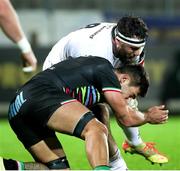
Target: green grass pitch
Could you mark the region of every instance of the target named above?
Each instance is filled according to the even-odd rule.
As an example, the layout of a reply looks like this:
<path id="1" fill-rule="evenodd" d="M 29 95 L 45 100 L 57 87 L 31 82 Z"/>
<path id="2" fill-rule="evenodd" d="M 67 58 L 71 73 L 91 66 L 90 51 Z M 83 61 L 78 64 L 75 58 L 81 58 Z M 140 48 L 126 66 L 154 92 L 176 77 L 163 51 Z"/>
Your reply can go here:
<path id="1" fill-rule="evenodd" d="M 156 142 L 156 147 L 162 152 L 167 155 L 169 159 L 169 163 L 165 164 L 161 166 L 157 164 L 153 165 L 148 161 L 144 159 L 144 157 L 135 154 L 133 155 L 124 153 L 121 148 L 121 145 L 124 139 L 124 135 L 121 130 L 116 123 L 114 119 L 111 119 L 111 128 L 114 136 L 124 158 L 130 170 L 180 170 L 180 149 L 179 151 L 180 143 L 180 117 L 174 117 L 170 116 L 168 123 L 160 125 L 152 125 L 148 124 L 141 126 L 140 131 L 141 129 L 141 135 L 145 141 Z M 6 120 L 0 119 L 0 156 L 7 158 L 13 158 L 18 160 L 27 161 L 32 161 L 32 159 L 28 152 L 24 148 L 20 142 L 17 139 Z M 64 148 L 70 163 L 72 169 L 79 169 L 83 170 L 90 169 L 90 167 L 86 158 L 84 142 L 76 138 L 66 135 L 58 134 L 60 140 Z"/>

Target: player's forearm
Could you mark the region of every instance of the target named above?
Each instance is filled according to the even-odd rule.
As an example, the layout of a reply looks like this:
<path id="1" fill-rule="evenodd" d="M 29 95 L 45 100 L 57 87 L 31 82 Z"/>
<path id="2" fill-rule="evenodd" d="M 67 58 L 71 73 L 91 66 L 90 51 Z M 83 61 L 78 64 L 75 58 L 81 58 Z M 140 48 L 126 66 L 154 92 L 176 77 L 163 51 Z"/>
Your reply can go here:
<path id="1" fill-rule="evenodd" d="M 111 93 L 106 92 L 105 95 L 109 104 L 111 107 L 119 124 L 122 125 L 129 127 L 132 126 L 137 126 L 142 125 L 146 123 L 147 123 L 146 119 L 142 113 L 138 111 L 133 109 L 130 107 L 129 106 L 126 99 L 123 97 L 121 93 L 115 93 L 117 92 Z"/>
<path id="2" fill-rule="evenodd" d="M 1 0 L 0 7 L 0 25 L 3 31 L 7 36 L 10 39 L 15 43 L 22 39 L 24 36 L 24 34 L 21 28 L 18 17 L 14 9 L 8 0 Z"/>
<path id="3" fill-rule="evenodd" d="M 168 119 L 168 115 L 169 111 L 167 110 L 166 110 L 164 105 L 160 105 L 162 106 L 155 106 L 148 109 L 147 112 L 141 113 L 143 112 L 133 110 L 130 108 L 126 106 L 126 108 L 119 109 L 119 111 L 116 115 L 118 122 L 128 127 L 129 126 L 137 126 L 142 125 L 146 123 L 155 124 L 159 124 L 166 123 Z M 124 116 L 123 114 L 124 112 Z M 124 110 L 125 109 L 127 110 Z"/>
<path id="4" fill-rule="evenodd" d="M 122 113 L 120 114 L 116 114 L 116 117 L 119 124 L 121 125 L 123 124 L 125 126 L 129 127 L 138 126 L 148 123 L 147 117 L 142 113 L 143 112 L 133 110 L 127 107 L 128 108 L 126 112 L 127 113 L 123 115 Z"/>

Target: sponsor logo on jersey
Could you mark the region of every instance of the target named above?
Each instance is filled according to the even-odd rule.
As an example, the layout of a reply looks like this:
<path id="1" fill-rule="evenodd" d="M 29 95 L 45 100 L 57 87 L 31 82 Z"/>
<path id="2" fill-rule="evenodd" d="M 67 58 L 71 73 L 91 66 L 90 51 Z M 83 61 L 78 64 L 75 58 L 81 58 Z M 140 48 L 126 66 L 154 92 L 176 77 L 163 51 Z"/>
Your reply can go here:
<path id="1" fill-rule="evenodd" d="M 26 99 L 24 99 L 23 95 L 23 91 L 19 93 L 16 97 L 15 101 L 12 103 L 11 104 L 9 108 L 9 114 L 8 112 L 9 118 L 10 119 L 11 119 L 18 114 L 19 111 L 21 107 L 26 101 Z"/>

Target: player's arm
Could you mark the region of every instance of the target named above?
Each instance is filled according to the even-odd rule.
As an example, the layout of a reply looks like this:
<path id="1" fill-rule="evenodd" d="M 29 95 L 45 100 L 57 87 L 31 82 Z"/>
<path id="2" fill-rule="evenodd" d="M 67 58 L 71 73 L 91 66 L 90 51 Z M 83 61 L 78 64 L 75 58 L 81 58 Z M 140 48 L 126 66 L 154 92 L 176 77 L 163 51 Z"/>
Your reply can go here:
<path id="1" fill-rule="evenodd" d="M 34 70 L 36 69 L 37 61 L 32 50 L 30 45 L 26 38 L 26 37 L 22 29 L 20 24 L 19 19 L 14 9 L 9 0 L 1 0 L 0 3 L 0 25 L 3 31 L 10 40 L 17 44 L 17 45 L 20 49 L 22 53 L 22 55 L 23 65 L 26 67 L 31 67 L 33 71 Z"/>
<path id="2" fill-rule="evenodd" d="M 9 39 L 10 39 L 15 43 L 19 41 L 23 36 L 23 32 L 20 26 L 19 20 L 17 15 L 14 9 L 9 1 L 10 0 L 1 0 L 0 3 L 0 24 L 2 29 Z"/>
<path id="3" fill-rule="evenodd" d="M 112 91 L 107 91 L 103 93 L 106 99 L 108 104 L 110 105 L 114 112 L 117 119 L 118 123 L 122 124 L 126 126 L 137 126 L 142 125 L 147 123 L 156 124 L 165 123 L 168 118 L 168 111 L 164 109 L 164 106 L 156 106 L 152 108 L 150 108 L 147 112 L 143 113 L 142 113 L 138 111 L 134 110 L 128 106 L 126 100 L 125 100 L 120 92 Z"/>

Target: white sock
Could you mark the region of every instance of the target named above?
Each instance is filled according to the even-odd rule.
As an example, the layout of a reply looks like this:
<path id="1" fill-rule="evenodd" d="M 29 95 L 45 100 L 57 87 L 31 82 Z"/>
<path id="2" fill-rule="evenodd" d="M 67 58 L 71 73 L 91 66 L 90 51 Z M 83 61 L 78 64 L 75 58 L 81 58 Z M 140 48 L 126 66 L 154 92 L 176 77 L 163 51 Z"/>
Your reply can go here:
<path id="1" fill-rule="evenodd" d="M 124 132 L 130 145 L 136 146 L 143 143 L 142 138 L 141 140 L 140 133 L 138 127 L 128 127 L 122 126 Z"/>
<path id="2" fill-rule="evenodd" d="M 143 142 L 140 136 L 140 133 L 138 127 L 128 127 L 122 126 L 124 132 L 127 138 L 129 144 L 135 146 L 142 144 Z M 130 97 L 127 101 L 129 106 L 135 110 L 138 110 L 138 101 L 135 99 L 131 99 Z"/>
<path id="3" fill-rule="evenodd" d="M 123 171 L 127 171 L 128 169 L 126 164 L 120 153 L 119 149 L 118 149 L 115 155 L 111 158 L 110 157 L 109 165 L 111 169 L 109 170 L 115 171 L 116 170 L 121 171 L 119 170 Z"/>
<path id="4" fill-rule="evenodd" d="M 5 171 L 6 170 L 4 164 L 3 159 L 4 158 L 0 157 L 0 169 L 1 171 L 4 170 Z"/>

